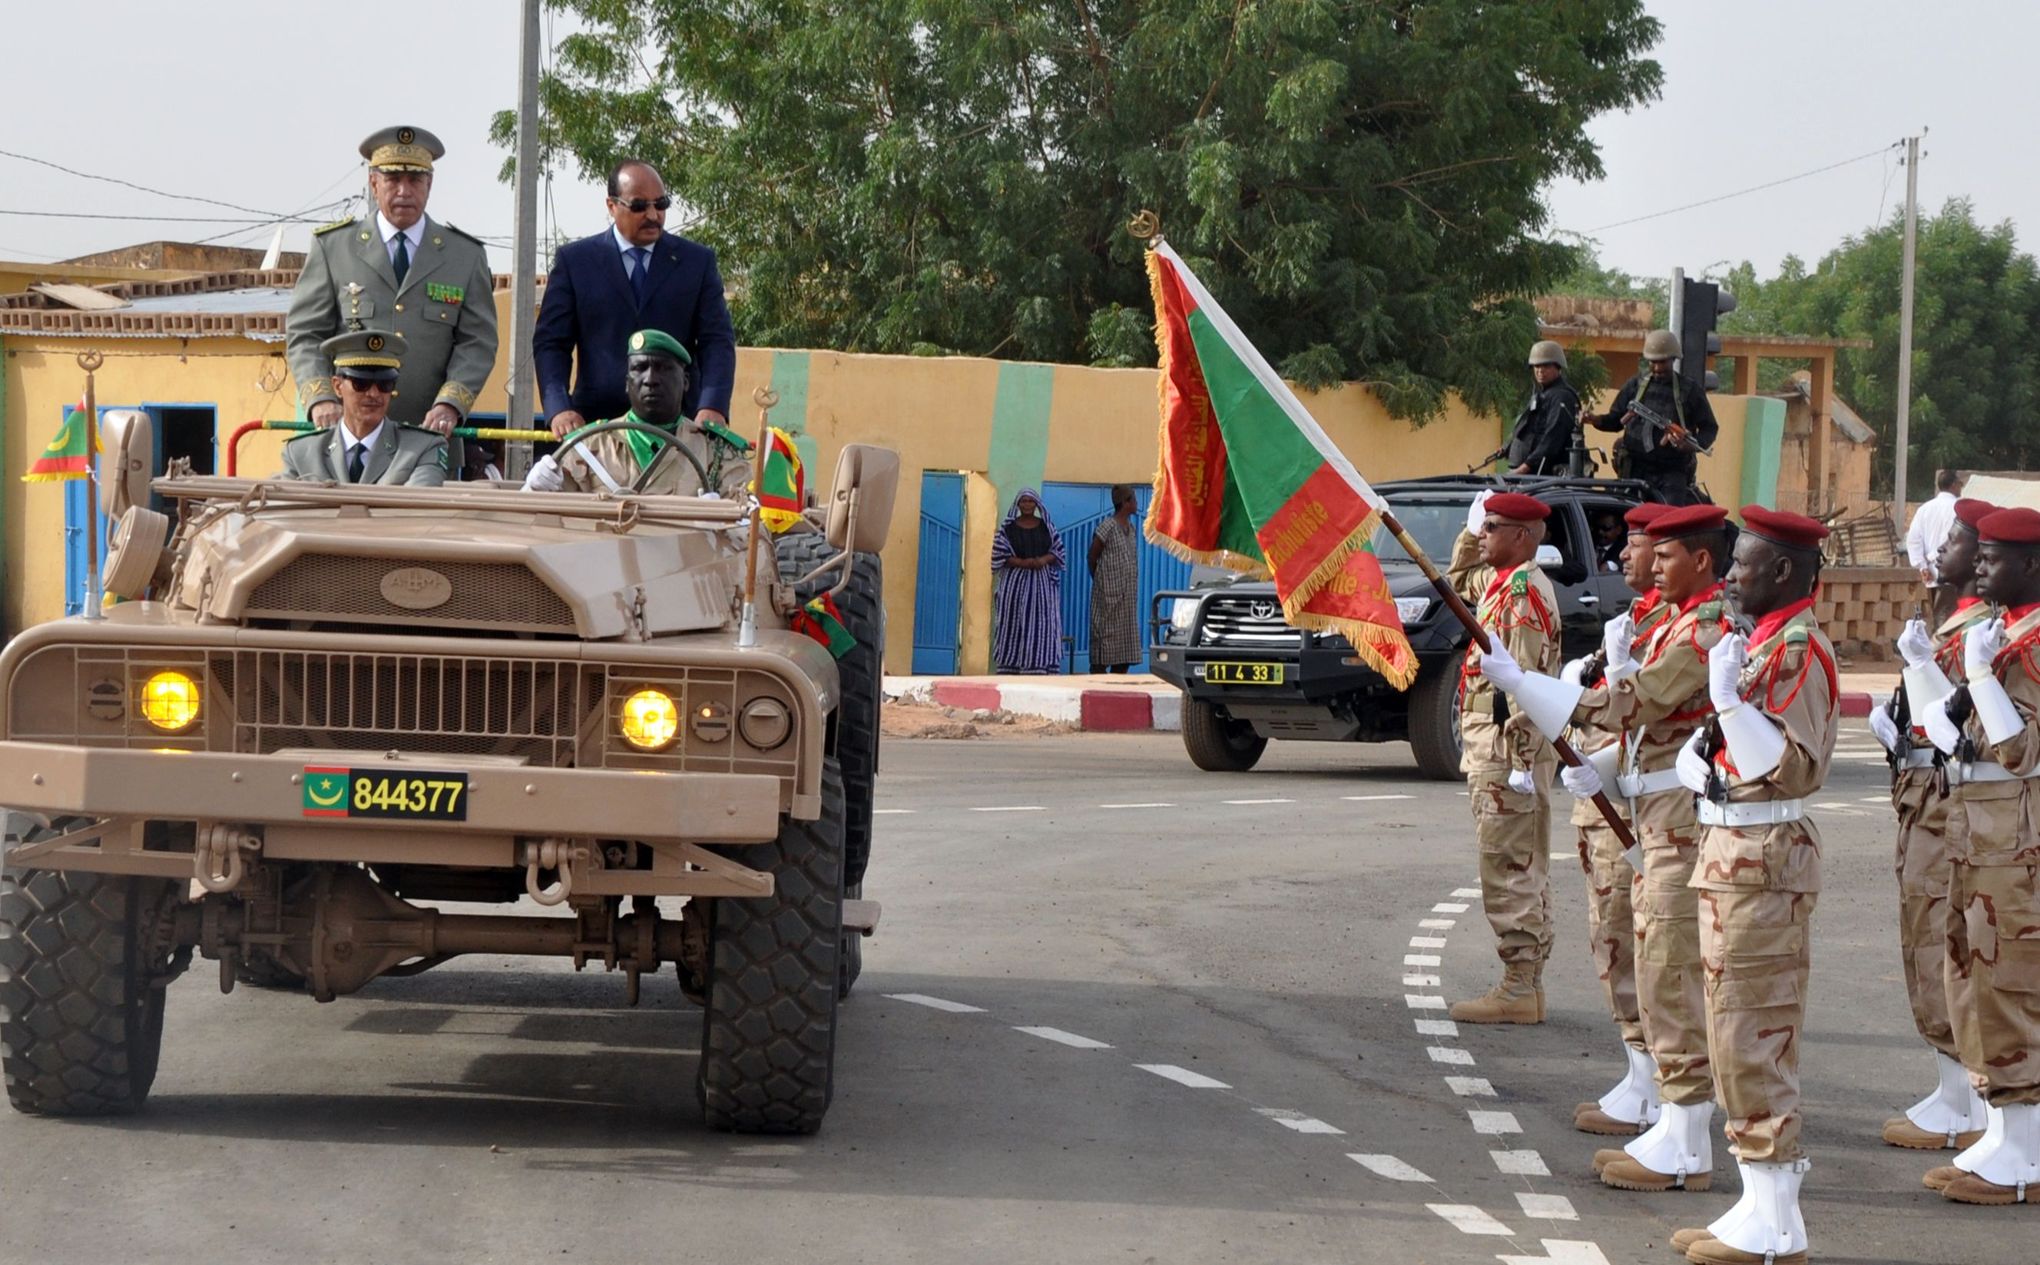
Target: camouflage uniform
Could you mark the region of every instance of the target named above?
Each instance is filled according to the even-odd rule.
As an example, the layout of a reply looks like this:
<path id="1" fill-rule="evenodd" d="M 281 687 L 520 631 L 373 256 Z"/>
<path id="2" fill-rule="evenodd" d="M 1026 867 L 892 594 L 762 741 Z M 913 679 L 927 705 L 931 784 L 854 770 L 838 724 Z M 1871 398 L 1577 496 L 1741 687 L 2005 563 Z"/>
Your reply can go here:
<path id="1" fill-rule="evenodd" d="M 1994 671 L 2025 723 L 2007 742 L 1991 744 L 1974 714 L 1964 724 L 1964 737 L 1981 760 L 1998 763 L 2010 777 L 2003 780 L 1976 780 L 1977 765 L 1968 767 L 1947 819 L 1950 855 L 1947 979 L 1953 1031 L 1963 1065 L 1982 1080 L 1981 1093 L 1993 1108 L 2040 1103 L 2040 845 L 2034 775 L 2040 774 L 2040 604 L 2007 612 L 2007 645 L 1994 662 Z"/>
<path id="2" fill-rule="evenodd" d="M 1802 1158 L 1798 1071 L 1810 957 L 1810 923 L 1820 887 L 1820 836 L 1810 819 L 1796 821 L 1742 828 L 1712 825 L 1703 828 L 1700 862 L 1691 881 L 1699 896 L 1701 953 L 1706 974 L 1708 1038 L 1727 1137 L 1744 1164 L 1781 1164 Z M 1714 755 L 1715 775 L 1730 805 L 1806 798 L 1817 791 L 1825 780 L 1837 732 L 1838 700 L 1833 650 L 1814 619 L 1810 599 L 1760 619 L 1738 687 L 1741 697 L 1781 727 L 1786 745 L 1777 768 L 1753 781 L 1740 778 L 1726 749 Z"/>
<path id="3" fill-rule="evenodd" d="M 1484 910 L 1497 937 L 1497 954 L 1504 963 L 1541 964 L 1548 956 L 1552 935 L 1549 883 L 1549 790 L 1558 763 L 1554 748 L 1529 725 L 1510 725 L 1505 695 L 1473 670 L 1480 652 L 1470 647 L 1461 681 L 1463 759 L 1478 842 Z M 1450 572 L 1455 588 L 1471 604 L 1482 627 L 1528 671 L 1556 672 L 1561 654 L 1555 592 L 1543 571 L 1530 561 L 1502 573 L 1480 563 L 1477 537 L 1463 531 L 1455 543 Z M 1535 793 L 1526 795 L 1507 786 L 1510 771 L 1530 769 L 1535 780 Z"/>
<path id="4" fill-rule="evenodd" d="M 1917 1031 L 1931 1047 L 1950 1058 L 1960 1060 L 1952 1029 L 1946 983 L 1948 902 L 1951 862 L 1947 829 L 1955 801 L 1940 760 L 1902 767 L 1895 773 L 1891 797 L 1898 821 L 1895 866 L 1900 903 L 1899 939 L 1905 983 Z M 1967 598 L 1935 632 L 1935 661 L 1951 681 L 1963 679 L 1962 647 L 1965 630 L 1990 618 L 1990 607 L 1977 598 Z M 1924 730 L 1915 725 L 1909 735 L 1912 752 L 1936 755 Z"/>
<path id="5" fill-rule="evenodd" d="M 1708 1049 L 1697 896 L 1689 884 L 1701 851 L 1692 792 L 1677 784 L 1672 773 L 1680 749 L 1709 712 L 1707 654 L 1727 630 L 1727 614 L 1718 584 L 1680 604 L 1638 655 L 1639 669 L 1626 678 L 1587 692 L 1575 707 L 1575 719 L 1624 732 L 1624 774 L 1670 783 L 1631 799 L 1633 820 L 1643 856 L 1643 870 L 1632 878 L 1637 994 L 1643 1031 L 1657 1065 L 1660 1097 L 1668 1103 L 1693 1104 L 1708 1102 L 1714 1090 Z"/>
<path id="6" fill-rule="evenodd" d="M 1610 823 L 1592 799 L 1576 797 L 1570 819 L 1576 829 L 1579 854 L 1588 892 L 1589 945 L 1597 975 L 1624 1042 L 1639 1050 L 1647 1048 L 1639 1008 L 1635 962 L 1637 939 L 1633 914 L 1632 885 L 1639 875 L 1624 857 L 1625 850 Z M 1651 637 L 1672 616 L 1674 609 L 1653 589 L 1635 599 L 1630 612 L 1635 628 L 1633 651 L 1641 653 Z M 1584 720 L 1573 725 L 1572 741 L 1576 750 L 1586 755 L 1622 739 L 1621 733 Z M 1627 802 L 1610 789 L 1610 799 L 1627 825 L 1634 829 Z"/>

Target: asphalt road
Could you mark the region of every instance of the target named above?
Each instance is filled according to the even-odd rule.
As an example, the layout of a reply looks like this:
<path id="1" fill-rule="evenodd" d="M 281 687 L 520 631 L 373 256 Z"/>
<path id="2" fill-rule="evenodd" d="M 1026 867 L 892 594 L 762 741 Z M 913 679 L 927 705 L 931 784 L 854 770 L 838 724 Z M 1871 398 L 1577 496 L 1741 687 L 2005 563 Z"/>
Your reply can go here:
<path id="1" fill-rule="evenodd" d="M 1496 970 L 1478 899 L 1463 792 L 1414 778 L 1406 748 L 1278 744 L 1251 775 L 1199 774 L 1169 734 L 892 743 L 886 751 L 878 842 L 866 893 L 886 910 L 841 1028 L 835 1104 L 821 1135 L 790 1141 L 721 1136 L 704 1130 L 691 1092 L 699 1022 L 668 974 L 625 1010 L 621 978 L 522 961 L 474 958 L 329 1004 L 244 988 L 223 998 L 206 963 L 173 986 L 162 1067 L 148 1112 L 119 1122 L 49 1122 L 0 1111 L 0 1258 L 9 1261 L 499 1261 L 665 1259 L 784 1262 L 1673 1261 L 1665 1235 L 1723 1212 L 1737 1189 L 1724 1145 L 1715 1193 L 1639 1195 L 1604 1189 L 1587 1169 L 1596 1140 L 1570 1130 L 1571 1107 L 1610 1085 L 1620 1060 L 1587 959 L 1578 864 L 1554 861 L 1561 932 L 1545 1026 L 1445 1028 L 1442 1002 L 1485 988 Z M 1899 975 L 1884 766 L 1850 754 L 1815 805 L 1828 846 L 1806 1046 L 1807 1218 L 1819 1261 L 2014 1261 L 2031 1256 L 2026 1210 L 1957 1209 L 1917 1184 L 1934 1157 L 1879 1146 L 1879 1122 L 1931 1086 L 1931 1056 L 1912 1034 Z"/>

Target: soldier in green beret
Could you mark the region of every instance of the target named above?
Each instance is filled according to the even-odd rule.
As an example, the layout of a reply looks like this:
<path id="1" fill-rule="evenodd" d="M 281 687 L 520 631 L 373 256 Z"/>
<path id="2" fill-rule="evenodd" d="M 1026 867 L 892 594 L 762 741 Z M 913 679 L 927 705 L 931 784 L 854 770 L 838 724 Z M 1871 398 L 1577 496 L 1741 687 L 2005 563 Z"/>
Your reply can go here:
<path id="1" fill-rule="evenodd" d="M 639 422 L 673 434 L 671 443 L 690 451 L 710 478 L 705 489 L 693 463 L 676 454 L 662 454 L 666 443 L 638 431 L 620 430 L 599 434 L 565 452 L 562 461 L 549 454 L 534 465 L 524 485 L 526 490 L 587 492 L 627 490 L 642 470 L 656 461 L 657 468 L 647 494 L 712 496 L 727 499 L 741 499 L 751 481 L 750 443 L 719 423 L 684 419 L 680 408 L 688 385 L 691 357 L 683 345 L 663 331 L 649 329 L 636 332 L 629 339 L 626 366 L 626 394 L 631 407 L 622 420 Z"/>
<path id="2" fill-rule="evenodd" d="M 315 231 L 287 315 L 287 357 L 307 418 L 325 428 L 341 416 L 341 400 L 332 380 L 334 367 L 322 344 L 339 332 L 370 328 L 401 334 L 410 347 L 389 413 L 397 421 L 448 435 L 465 418 L 493 367 L 498 343 L 492 276 L 482 243 L 459 230 L 425 216 L 435 160 L 445 154 L 442 142 L 422 128 L 400 126 L 381 129 L 363 141 L 359 149 L 370 168 L 369 185 L 378 207 L 372 215 L 327 225 Z"/>

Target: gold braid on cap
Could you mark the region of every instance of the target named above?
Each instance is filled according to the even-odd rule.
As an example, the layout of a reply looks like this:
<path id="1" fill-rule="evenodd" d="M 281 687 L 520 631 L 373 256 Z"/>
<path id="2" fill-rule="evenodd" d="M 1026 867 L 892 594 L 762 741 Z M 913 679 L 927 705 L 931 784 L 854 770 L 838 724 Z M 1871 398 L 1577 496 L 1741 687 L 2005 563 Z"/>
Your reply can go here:
<path id="1" fill-rule="evenodd" d="M 373 150 L 369 162 L 371 167 L 378 170 L 412 170 L 430 172 L 434 169 L 432 154 L 424 146 L 413 143 L 403 142 L 382 145 Z"/>

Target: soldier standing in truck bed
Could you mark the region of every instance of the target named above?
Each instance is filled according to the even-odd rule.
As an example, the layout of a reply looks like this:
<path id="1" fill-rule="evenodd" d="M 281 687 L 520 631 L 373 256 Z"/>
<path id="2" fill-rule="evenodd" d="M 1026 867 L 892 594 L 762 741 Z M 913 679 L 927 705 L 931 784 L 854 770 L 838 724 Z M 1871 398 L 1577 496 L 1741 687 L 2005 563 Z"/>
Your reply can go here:
<path id="1" fill-rule="evenodd" d="M 1655 330 L 1646 337 L 1642 355 L 1646 368 L 1622 385 L 1609 412 L 1591 419 L 1598 430 L 1621 433 L 1615 447 L 1614 462 L 1618 476 L 1643 481 L 1657 499 L 1677 507 L 1705 501 L 1696 485 L 1698 450 L 1712 447 L 1719 429 L 1704 387 L 1677 374 L 1673 365 L 1680 353 L 1679 337 L 1668 330 Z M 1638 404 L 1673 427 L 1669 431 L 1647 420 L 1632 404 Z"/>

